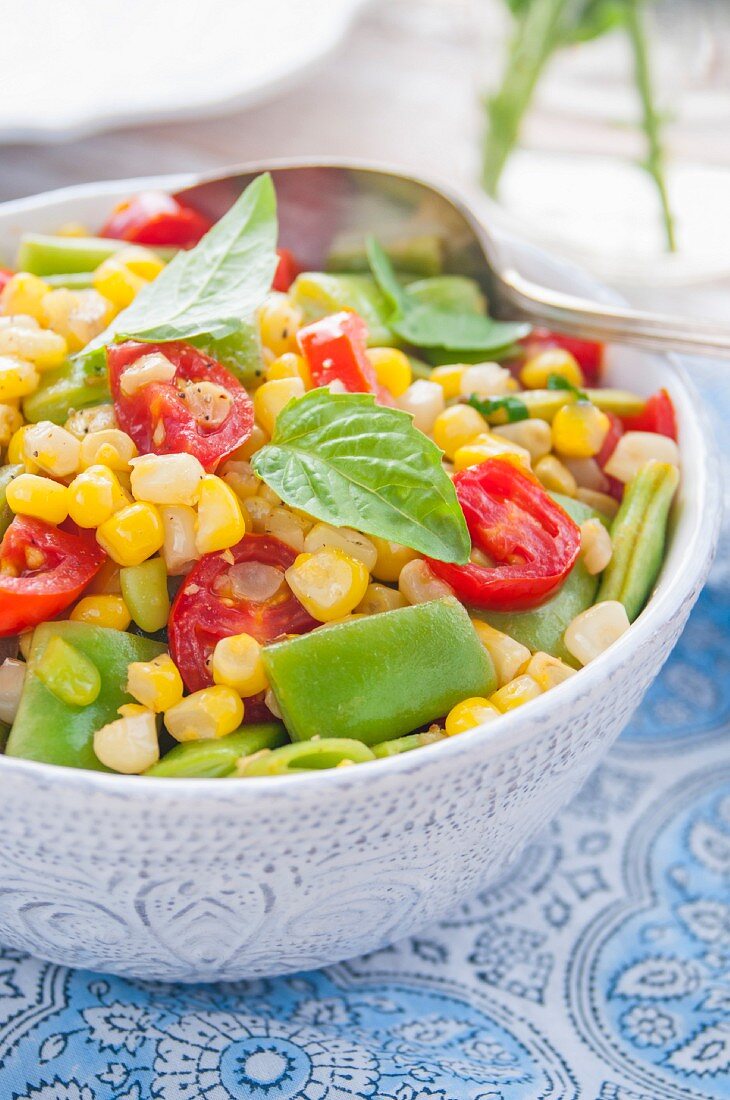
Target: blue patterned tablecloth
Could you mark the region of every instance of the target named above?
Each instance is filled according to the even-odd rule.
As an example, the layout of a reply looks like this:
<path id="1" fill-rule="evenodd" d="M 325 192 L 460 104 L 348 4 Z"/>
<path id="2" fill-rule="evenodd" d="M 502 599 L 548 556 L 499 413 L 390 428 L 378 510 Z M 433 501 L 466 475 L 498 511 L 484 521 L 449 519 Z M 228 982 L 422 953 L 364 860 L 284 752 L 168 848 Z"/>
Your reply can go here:
<path id="1" fill-rule="evenodd" d="M 680 643 L 629 729 L 577 797 L 498 885 L 457 910 L 450 919 L 386 950 L 317 973 L 217 986 L 155 985 L 58 967 L 7 949 L 0 952 L 0 1100 L 360 1100 L 719 1100 L 730 1095 L 730 558 L 726 544 Z M 702 379 L 724 441 L 730 416 L 729 387 L 705 367 Z"/>

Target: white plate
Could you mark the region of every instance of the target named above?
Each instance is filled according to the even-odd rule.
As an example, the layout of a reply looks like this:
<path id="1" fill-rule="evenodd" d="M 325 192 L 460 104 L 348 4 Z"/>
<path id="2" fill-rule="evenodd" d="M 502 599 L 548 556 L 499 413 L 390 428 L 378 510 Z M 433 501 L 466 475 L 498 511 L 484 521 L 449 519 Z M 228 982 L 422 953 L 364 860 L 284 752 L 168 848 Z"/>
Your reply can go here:
<path id="1" fill-rule="evenodd" d="M 106 0 L 27 0 L 13 7 L 12 18 L 4 19 L 0 44 L 0 140 L 32 142 L 63 140 L 109 128 L 217 112 L 247 105 L 281 88 L 326 56 L 340 41 L 365 0 L 187 0 L 124 0 L 123 5 Z"/>

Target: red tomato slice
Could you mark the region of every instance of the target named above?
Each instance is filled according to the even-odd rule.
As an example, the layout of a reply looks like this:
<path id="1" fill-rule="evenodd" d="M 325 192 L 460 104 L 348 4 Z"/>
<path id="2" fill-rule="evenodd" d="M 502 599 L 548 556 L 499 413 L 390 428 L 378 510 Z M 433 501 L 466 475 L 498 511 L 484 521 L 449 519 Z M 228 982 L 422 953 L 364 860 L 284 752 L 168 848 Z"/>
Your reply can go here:
<path id="1" fill-rule="evenodd" d="M 365 322 L 356 312 L 343 311 L 328 316 L 300 329 L 297 336 L 300 348 L 308 363 L 315 387 L 323 387 L 335 382 L 349 393 L 371 393 L 375 395 L 379 403 L 392 406 L 394 402 L 388 391 L 379 385 L 375 371 L 366 354 L 367 328 Z"/>
<path id="2" fill-rule="evenodd" d="M 206 554 L 190 572 L 179 589 L 172 607 L 168 627 L 171 653 L 189 690 L 194 691 L 213 683 L 208 661 L 217 642 L 222 638 L 241 633 L 248 633 L 263 644 L 283 635 L 305 633 L 319 625 L 306 611 L 286 585 L 283 576 L 298 554 L 293 548 L 273 537 L 260 535 L 246 535 L 230 552 Z"/>
<path id="3" fill-rule="evenodd" d="M 462 601 L 477 607 L 494 610 L 518 610 L 535 607 L 554 594 L 575 563 L 580 547 L 580 532 L 576 523 L 546 492 L 533 475 L 519 470 L 512 463 L 493 458 L 454 475 L 454 485 L 475 547 L 495 561 L 494 567 L 470 563 L 462 566 L 429 559 L 431 569 L 452 587 Z"/>
<path id="4" fill-rule="evenodd" d="M 214 359 L 185 343 L 146 344 L 129 341 L 106 348 L 110 383 L 117 418 L 121 428 L 131 436 L 140 452 L 162 454 L 185 452 L 196 456 L 208 472 L 213 471 L 222 460 L 248 439 L 254 424 L 253 404 L 246 390 L 230 372 Z M 176 366 L 176 374 L 170 382 L 151 382 L 130 395 L 123 394 L 121 384 L 124 371 L 142 357 L 157 352 L 161 353 Z M 212 426 L 206 423 L 206 412 L 195 383 L 213 383 L 230 397 L 229 412 L 223 421 Z"/>
<path id="5" fill-rule="evenodd" d="M 617 479 L 605 473 L 604 467 L 613 453 L 621 437 L 624 433 L 624 427 L 620 418 L 613 413 L 606 413 L 611 423 L 600 450 L 594 458 L 608 480 L 608 494 L 620 501 L 623 497 L 624 485 Z"/>
<path id="6" fill-rule="evenodd" d="M 581 368 L 586 385 L 595 385 L 600 377 L 604 347 L 602 343 L 578 338 L 554 332 L 545 328 L 535 328 L 528 336 L 521 341 L 525 348 L 525 354 L 528 358 L 548 348 L 557 347 L 565 349 L 573 355 Z"/>
<path id="7" fill-rule="evenodd" d="M 53 618 L 72 603 L 100 569 L 106 556 L 92 537 L 66 532 L 35 518 L 16 516 L 7 530 L 0 546 L 0 636 L 13 635 Z"/>
<path id="8" fill-rule="evenodd" d="M 169 246 L 187 249 L 197 244 L 213 225 L 212 221 L 192 208 L 184 205 L 170 195 L 163 192 L 147 191 L 117 205 L 100 232 L 101 237 L 113 238 L 150 246 Z"/>
<path id="9" fill-rule="evenodd" d="M 661 389 L 647 399 L 643 412 L 636 416 L 623 418 L 623 426 L 625 431 L 642 431 L 665 435 L 677 441 L 677 427 L 675 410 L 670 396 L 666 389 Z"/>
<path id="10" fill-rule="evenodd" d="M 279 259 L 277 267 L 273 278 L 272 289 L 281 292 L 286 292 L 289 288 L 301 270 L 291 251 L 285 248 L 278 248 L 277 252 Z"/>
<path id="11" fill-rule="evenodd" d="M 0 268 L 0 292 L 1 292 L 13 276 L 14 272 L 8 269 Z"/>

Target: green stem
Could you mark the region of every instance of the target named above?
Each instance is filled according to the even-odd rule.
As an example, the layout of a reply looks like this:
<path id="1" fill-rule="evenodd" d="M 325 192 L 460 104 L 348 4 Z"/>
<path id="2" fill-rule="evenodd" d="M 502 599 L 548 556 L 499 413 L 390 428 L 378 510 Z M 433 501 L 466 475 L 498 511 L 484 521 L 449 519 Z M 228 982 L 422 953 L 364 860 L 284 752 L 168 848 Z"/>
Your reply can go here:
<path id="1" fill-rule="evenodd" d="M 655 104 L 645 28 L 640 9 L 641 0 L 628 0 L 626 16 L 626 24 L 633 53 L 635 76 L 642 112 L 642 126 L 647 142 L 647 154 L 643 165 L 654 181 L 660 202 L 667 249 L 671 252 L 677 251 L 674 217 L 669 201 L 666 179 L 666 157 L 662 137 L 662 121 Z"/>
<path id="2" fill-rule="evenodd" d="M 563 14 L 571 0 L 533 0 L 519 20 L 510 46 L 503 81 L 498 91 L 487 100 L 486 108 L 488 125 L 483 147 L 482 183 L 488 194 L 495 195 L 506 163 L 518 139 L 524 116 L 531 103 L 536 86 L 546 64 L 559 42 Z"/>

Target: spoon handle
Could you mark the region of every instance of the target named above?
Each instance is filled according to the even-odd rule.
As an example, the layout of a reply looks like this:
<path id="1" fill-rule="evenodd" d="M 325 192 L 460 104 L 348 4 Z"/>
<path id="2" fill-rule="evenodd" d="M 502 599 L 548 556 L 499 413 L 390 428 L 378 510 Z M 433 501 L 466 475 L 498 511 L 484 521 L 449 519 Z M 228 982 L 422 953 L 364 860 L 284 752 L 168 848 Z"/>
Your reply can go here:
<path id="1" fill-rule="evenodd" d="M 675 317 L 593 302 L 573 295 L 551 290 L 526 279 L 512 268 L 501 272 L 501 288 L 511 307 L 530 319 L 579 337 L 631 344 L 654 350 L 672 351 L 721 358 L 730 356 L 730 328 L 684 317 Z"/>

